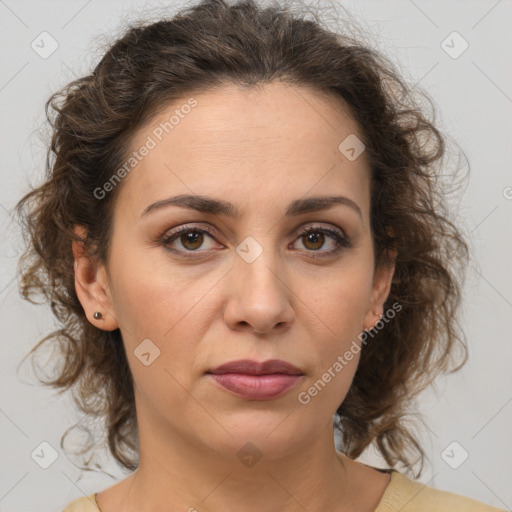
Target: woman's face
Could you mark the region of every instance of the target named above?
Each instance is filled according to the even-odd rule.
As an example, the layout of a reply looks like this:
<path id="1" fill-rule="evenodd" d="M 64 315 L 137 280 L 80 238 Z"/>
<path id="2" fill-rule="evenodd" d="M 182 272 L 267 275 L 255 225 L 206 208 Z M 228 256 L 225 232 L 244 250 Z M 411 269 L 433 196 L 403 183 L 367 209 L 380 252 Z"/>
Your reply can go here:
<path id="1" fill-rule="evenodd" d="M 99 272 L 95 286 L 103 286 L 106 294 L 100 298 L 104 319 L 91 321 L 103 329 L 120 328 L 134 379 L 139 422 L 150 426 L 155 435 L 177 435 L 195 445 L 234 455 L 249 441 L 271 459 L 303 446 L 332 427 L 332 417 L 349 389 L 359 360 L 360 332 L 376 324 L 389 291 L 392 269 L 375 269 L 369 218 L 370 203 L 368 162 L 354 135 L 362 139 L 358 126 L 331 101 L 306 88 L 273 83 L 254 90 L 228 86 L 172 104 L 138 132 L 131 146 L 139 163 L 121 181 L 115 212 L 107 273 Z M 300 377 L 214 377 L 208 372 L 225 363 L 243 358 L 260 362 L 272 359 L 284 360 L 300 369 Z M 206 199 L 187 202 L 192 207 L 164 202 L 181 195 L 200 196 Z M 99 308 L 79 292 L 89 318 Z M 239 395 L 218 383 L 223 379 L 246 390 Z M 336 202 L 310 201 L 314 198 L 342 197 Z M 172 234 L 185 226 L 187 231 L 171 239 Z M 209 207 L 215 203 L 230 204 L 229 208 Z M 282 389 L 282 395 L 272 397 L 271 392 Z M 284 391 L 280 379 L 292 388 Z M 353 358 L 343 357 L 350 350 Z M 300 233 L 306 227 L 310 235 Z"/>

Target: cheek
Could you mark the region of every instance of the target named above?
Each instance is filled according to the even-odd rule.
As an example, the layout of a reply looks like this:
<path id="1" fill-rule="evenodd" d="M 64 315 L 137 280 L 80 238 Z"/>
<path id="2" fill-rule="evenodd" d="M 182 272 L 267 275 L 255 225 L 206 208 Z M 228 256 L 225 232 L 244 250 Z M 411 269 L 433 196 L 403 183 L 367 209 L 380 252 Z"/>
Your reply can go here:
<path id="1" fill-rule="evenodd" d="M 112 252 L 112 261 L 116 262 L 111 273 L 114 286 L 114 308 L 120 324 L 131 338 L 149 337 L 153 336 L 159 339 L 166 338 L 170 331 L 181 327 L 180 320 L 193 312 L 192 306 L 199 304 L 208 291 L 215 283 L 213 276 L 193 277 L 191 269 L 181 268 L 170 264 L 159 248 L 128 252 L 120 256 L 120 244 L 118 244 L 119 250 Z"/>
<path id="2" fill-rule="evenodd" d="M 310 357 L 315 360 L 314 370 L 301 390 L 298 396 L 299 403 L 330 413 L 336 410 L 343 401 L 349 390 L 359 362 L 362 345 L 360 339 L 369 295 L 367 284 L 362 285 L 362 281 L 352 276 L 328 288 L 324 288 L 324 294 L 317 298 L 315 311 L 322 323 L 317 332 L 310 332 L 310 338 L 317 341 L 314 346 L 309 349 Z"/>
<path id="3" fill-rule="evenodd" d="M 112 280 L 114 284 L 114 308 L 119 322 L 128 359 L 135 380 L 141 392 L 148 394 L 157 389 L 174 390 L 173 396 L 179 397 L 181 388 L 176 382 L 188 387 L 194 373 L 198 353 L 201 347 L 198 341 L 206 338 L 213 314 L 211 301 L 214 296 L 216 283 L 220 281 L 221 276 L 213 272 L 199 276 L 191 267 L 181 269 L 171 266 L 161 254 L 148 263 L 154 253 L 158 253 L 158 248 L 151 251 L 136 251 L 117 259 L 119 263 L 112 269 Z"/>
<path id="4" fill-rule="evenodd" d="M 360 264 L 348 265 L 341 270 L 318 281 L 314 289 L 310 288 L 304 295 L 304 301 L 334 333 L 341 334 L 343 339 L 347 337 L 358 333 L 362 330 L 364 319 L 370 304 L 372 288 L 372 268 L 368 265 Z"/>
<path id="5" fill-rule="evenodd" d="M 116 286 L 115 310 L 118 317 L 129 365 L 139 394 L 144 397 L 144 401 L 158 408 L 182 407 L 186 397 L 182 387 L 189 388 L 193 365 L 197 355 L 197 340 L 203 337 L 205 306 L 201 300 L 211 286 L 206 284 L 190 286 L 189 281 L 178 275 L 153 266 L 141 268 L 143 262 L 127 258 L 116 269 L 113 276 Z"/>
<path id="6" fill-rule="evenodd" d="M 337 273 L 336 277 L 325 278 L 315 293 L 306 293 L 305 303 L 314 313 L 318 321 L 314 320 L 309 335 L 310 339 L 319 341 L 314 348 L 316 361 L 314 374 L 308 384 L 307 392 L 308 396 L 322 395 L 319 401 L 324 403 L 326 407 L 330 408 L 341 403 L 350 386 L 360 358 L 361 344 L 360 338 L 366 314 L 370 303 L 372 284 L 372 274 L 371 260 L 366 261 L 362 256 L 357 263 L 352 261 Z"/>

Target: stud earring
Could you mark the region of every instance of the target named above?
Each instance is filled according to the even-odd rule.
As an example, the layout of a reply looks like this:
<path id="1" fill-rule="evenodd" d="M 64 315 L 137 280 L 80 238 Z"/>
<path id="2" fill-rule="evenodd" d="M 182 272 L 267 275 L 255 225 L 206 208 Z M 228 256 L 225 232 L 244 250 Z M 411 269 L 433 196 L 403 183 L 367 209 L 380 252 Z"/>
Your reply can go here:
<path id="1" fill-rule="evenodd" d="M 99 312 L 94 312 L 93 317 L 96 319 L 100 319 L 102 318 L 102 314 Z"/>

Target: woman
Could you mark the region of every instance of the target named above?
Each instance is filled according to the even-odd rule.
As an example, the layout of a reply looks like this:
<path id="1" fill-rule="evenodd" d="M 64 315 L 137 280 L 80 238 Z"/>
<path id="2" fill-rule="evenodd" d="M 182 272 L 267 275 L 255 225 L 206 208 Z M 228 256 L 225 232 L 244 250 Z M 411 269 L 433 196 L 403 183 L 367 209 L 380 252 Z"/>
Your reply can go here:
<path id="1" fill-rule="evenodd" d="M 92 74 L 78 79 L 46 103 L 55 111 L 47 181 L 17 204 L 32 241 L 23 261 L 23 293 L 43 292 L 63 327 L 39 343 L 57 340 L 63 356 L 62 371 L 48 384 L 65 389 L 73 387 L 78 406 L 89 415 L 104 415 L 110 452 L 132 474 L 112 487 L 70 503 L 64 511 L 294 511 L 500 510 L 477 501 L 419 484 L 393 467 L 399 462 L 412 471 L 411 450 L 423 461 L 424 451 L 402 421 L 408 402 L 446 368 L 460 339 L 456 316 L 467 245 L 445 210 L 437 186 L 437 169 L 445 151 L 444 138 L 419 107 L 389 61 L 348 37 L 335 35 L 317 24 L 278 8 L 263 8 L 250 1 L 230 6 L 222 0 L 205 1 L 170 20 L 132 27 L 106 53 Z M 373 442 L 390 468 L 375 468 L 354 460 Z M 333 443 L 334 427 L 341 435 L 341 451 Z"/>

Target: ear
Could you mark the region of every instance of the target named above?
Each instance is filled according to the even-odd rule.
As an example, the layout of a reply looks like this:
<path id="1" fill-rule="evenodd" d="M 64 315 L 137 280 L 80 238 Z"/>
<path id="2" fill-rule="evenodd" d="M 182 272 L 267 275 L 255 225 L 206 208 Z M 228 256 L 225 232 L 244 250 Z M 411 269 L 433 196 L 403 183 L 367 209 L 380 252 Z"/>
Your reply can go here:
<path id="1" fill-rule="evenodd" d="M 384 303 L 388 298 L 395 269 L 395 262 L 397 253 L 396 250 L 389 250 L 385 262 L 377 266 L 375 270 L 369 309 L 366 315 L 363 327 L 364 330 L 368 330 L 374 327 L 381 318 L 384 313 Z"/>
<path id="2" fill-rule="evenodd" d="M 102 330 L 111 331 L 120 327 L 115 317 L 107 274 L 104 265 L 99 262 L 97 258 L 86 256 L 83 242 L 73 241 L 72 248 L 74 257 L 75 285 L 75 290 L 90 323 Z M 80 226 L 74 228 L 75 233 L 85 242 L 86 237 L 86 229 Z M 95 312 L 100 312 L 102 317 L 96 320 L 93 316 Z"/>

